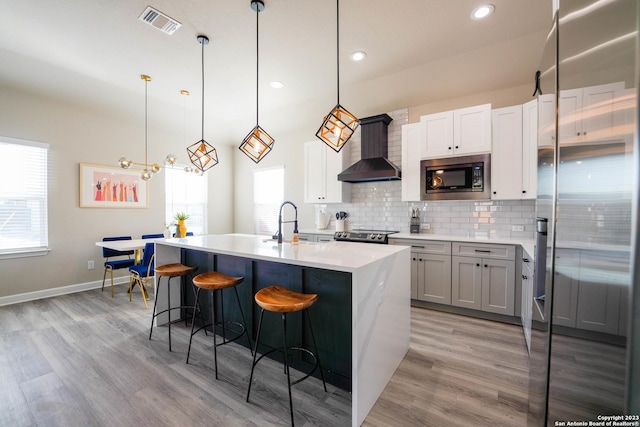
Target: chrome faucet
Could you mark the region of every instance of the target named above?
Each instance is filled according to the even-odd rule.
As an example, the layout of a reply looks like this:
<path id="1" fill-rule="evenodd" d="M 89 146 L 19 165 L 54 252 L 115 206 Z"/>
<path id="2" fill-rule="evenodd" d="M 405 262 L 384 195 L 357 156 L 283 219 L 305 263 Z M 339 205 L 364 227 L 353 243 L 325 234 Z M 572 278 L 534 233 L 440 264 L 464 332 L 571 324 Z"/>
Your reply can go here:
<path id="1" fill-rule="evenodd" d="M 278 225 L 278 233 L 272 237 L 275 239 L 276 237 L 279 245 L 282 243 L 282 224 L 287 223 L 294 222 L 294 233 L 298 233 L 297 207 L 295 204 L 290 201 L 284 201 L 281 205 L 279 210 Z M 282 212 L 283 208 L 286 204 L 290 204 L 295 210 L 295 221 L 282 221 Z"/>

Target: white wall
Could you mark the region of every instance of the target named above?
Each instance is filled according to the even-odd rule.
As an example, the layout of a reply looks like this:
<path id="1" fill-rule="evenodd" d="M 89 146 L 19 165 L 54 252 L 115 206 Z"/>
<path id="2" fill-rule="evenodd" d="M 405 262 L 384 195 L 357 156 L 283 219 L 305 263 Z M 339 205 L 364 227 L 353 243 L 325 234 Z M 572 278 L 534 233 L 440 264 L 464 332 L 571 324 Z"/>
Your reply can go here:
<path id="1" fill-rule="evenodd" d="M 102 252 L 94 243 L 105 236 L 128 235 L 138 239 L 142 233 L 162 233 L 164 220 L 164 177 L 161 173 L 149 182 L 149 207 L 145 209 L 79 208 L 79 163 L 90 163 L 116 166 L 118 158 L 125 155 L 141 162 L 144 158 L 144 123 L 142 106 L 140 117 L 124 118 L 113 117 L 91 109 L 70 105 L 0 86 L 0 135 L 15 138 L 45 142 L 50 144 L 49 167 L 49 237 L 50 253 L 45 256 L 0 260 L 0 297 L 44 290 L 102 280 Z M 233 153 L 230 147 L 218 146 L 220 163 L 208 173 L 211 206 L 208 225 L 210 233 L 224 233 L 233 231 L 232 212 L 227 207 L 232 206 Z M 149 136 L 149 161 L 161 163 L 167 153 L 172 152 L 186 163 L 183 129 L 168 129 L 154 128 L 150 119 Z M 95 270 L 87 270 L 87 260 L 95 260 Z"/>

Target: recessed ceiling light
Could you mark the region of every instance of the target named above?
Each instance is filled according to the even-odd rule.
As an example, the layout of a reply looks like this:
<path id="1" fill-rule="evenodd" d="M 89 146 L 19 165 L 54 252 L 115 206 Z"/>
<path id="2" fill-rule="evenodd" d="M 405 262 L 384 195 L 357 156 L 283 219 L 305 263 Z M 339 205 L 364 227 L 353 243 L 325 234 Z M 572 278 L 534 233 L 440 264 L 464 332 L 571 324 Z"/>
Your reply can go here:
<path id="1" fill-rule="evenodd" d="M 366 53 L 362 51 L 356 51 L 351 54 L 350 57 L 351 60 L 356 62 L 364 60 L 366 57 Z"/>
<path id="2" fill-rule="evenodd" d="M 495 9 L 493 5 L 489 4 L 485 5 L 483 5 L 478 7 L 472 11 L 471 16 L 472 19 L 477 20 L 483 19 L 487 17 L 493 13 L 494 9 Z"/>
<path id="3" fill-rule="evenodd" d="M 283 87 L 285 85 L 282 82 L 278 81 L 274 81 L 270 83 L 270 86 L 273 88 L 279 89 Z"/>

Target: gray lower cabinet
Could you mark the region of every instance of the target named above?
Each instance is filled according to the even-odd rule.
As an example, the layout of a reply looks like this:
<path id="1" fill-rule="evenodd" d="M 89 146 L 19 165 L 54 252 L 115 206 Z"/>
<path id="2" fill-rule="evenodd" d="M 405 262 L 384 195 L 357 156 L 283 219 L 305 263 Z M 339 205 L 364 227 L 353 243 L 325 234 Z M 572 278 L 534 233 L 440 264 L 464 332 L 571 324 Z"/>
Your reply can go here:
<path id="1" fill-rule="evenodd" d="M 512 316 L 515 316 L 515 247 L 508 245 L 478 244 L 454 242 L 452 246 L 452 305 Z M 465 256 L 474 254 L 477 256 Z"/>
<path id="2" fill-rule="evenodd" d="M 522 280 L 521 305 L 521 318 L 526 345 L 530 353 L 531 341 L 532 315 L 532 307 L 534 282 L 533 263 L 531 262 L 531 258 L 525 251 L 523 253 L 521 268 Z"/>
<path id="3" fill-rule="evenodd" d="M 619 326 L 621 293 L 628 279 L 628 256 L 613 252 L 599 251 L 588 251 L 582 250 L 580 257 L 579 290 L 577 302 L 577 328 L 613 334 L 620 334 Z"/>
<path id="4" fill-rule="evenodd" d="M 553 324 L 563 326 L 574 328 L 576 327 L 579 281 L 580 250 L 564 249 L 556 249 L 556 261 L 554 282 L 553 317 Z"/>
<path id="5" fill-rule="evenodd" d="M 411 286 L 412 290 L 411 298 L 413 299 L 449 305 L 451 304 L 451 242 L 401 239 L 392 239 L 391 244 L 411 246 Z"/>
<path id="6" fill-rule="evenodd" d="M 412 253 L 412 258 L 417 258 L 417 293 L 417 299 L 419 300 L 451 305 L 451 255 L 439 255 L 420 252 Z"/>

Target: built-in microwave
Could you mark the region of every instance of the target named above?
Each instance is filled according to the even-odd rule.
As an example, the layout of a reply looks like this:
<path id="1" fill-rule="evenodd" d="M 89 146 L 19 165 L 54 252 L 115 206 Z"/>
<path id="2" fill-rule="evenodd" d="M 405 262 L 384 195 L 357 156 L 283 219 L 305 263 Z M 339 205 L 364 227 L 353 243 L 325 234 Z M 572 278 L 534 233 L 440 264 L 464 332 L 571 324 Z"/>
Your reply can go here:
<path id="1" fill-rule="evenodd" d="M 452 158 L 421 160 L 421 200 L 455 200 L 478 199 L 490 199 L 490 154 L 475 155 Z"/>

